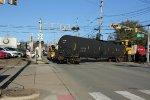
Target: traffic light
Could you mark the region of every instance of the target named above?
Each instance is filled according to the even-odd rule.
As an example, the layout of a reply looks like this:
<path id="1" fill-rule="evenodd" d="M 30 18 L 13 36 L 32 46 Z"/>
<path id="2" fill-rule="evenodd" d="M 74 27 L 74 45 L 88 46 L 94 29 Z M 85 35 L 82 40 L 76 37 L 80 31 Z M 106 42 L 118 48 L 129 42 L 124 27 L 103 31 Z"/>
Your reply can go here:
<path id="1" fill-rule="evenodd" d="M 78 27 L 72 27 L 71 29 L 75 32 L 79 31 L 81 29 Z"/>
<path id="2" fill-rule="evenodd" d="M 9 4 L 13 5 L 17 5 L 17 0 L 10 0 L 9 3 Z"/>
<path id="3" fill-rule="evenodd" d="M 112 27 L 118 30 L 121 29 L 121 26 L 117 24 L 111 24 L 111 28 Z"/>
<path id="4" fill-rule="evenodd" d="M 5 2 L 2 0 L 0 0 L 0 4 L 3 4 Z"/>

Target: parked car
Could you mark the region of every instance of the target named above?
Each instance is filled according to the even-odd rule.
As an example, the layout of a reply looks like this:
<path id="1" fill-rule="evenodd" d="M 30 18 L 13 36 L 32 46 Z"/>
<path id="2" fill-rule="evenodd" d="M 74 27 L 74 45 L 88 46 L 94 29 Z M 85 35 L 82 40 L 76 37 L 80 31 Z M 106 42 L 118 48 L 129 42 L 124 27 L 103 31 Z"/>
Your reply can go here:
<path id="1" fill-rule="evenodd" d="M 0 59 L 9 58 L 10 58 L 11 55 L 10 54 L 6 52 L 0 51 Z"/>
<path id="2" fill-rule="evenodd" d="M 27 49 L 26 51 L 26 55 L 27 57 L 31 57 L 34 58 L 35 56 L 35 51 L 29 52 L 31 51 Z"/>
<path id="3" fill-rule="evenodd" d="M 17 48 L 5 47 L 5 49 L 12 51 L 18 52 L 17 53 L 19 58 L 20 57 L 26 57 L 26 51 L 22 49 Z"/>
<path id="4" fill-rule="evenodd" d="M 16 51 L 18 52 L 18 56 L 21 57 L 26 57 L 26 50 L 17 48 Z"/>
<path id="5" fill-rule="evenodd" d="M 6 48 L 0 47 L 0 51 L 6 52 L 7 53 L 11 55 L 11 57 L 18 57 L 18 55 L 17 51 L 10 50 L 9 48 L 5 47 Z"/>
<path id="6" fill-rule="evenodd" d="M 5 52 L 0 51 L 0 59 L 4 59 L 6 57 L 7 53 Z"/>

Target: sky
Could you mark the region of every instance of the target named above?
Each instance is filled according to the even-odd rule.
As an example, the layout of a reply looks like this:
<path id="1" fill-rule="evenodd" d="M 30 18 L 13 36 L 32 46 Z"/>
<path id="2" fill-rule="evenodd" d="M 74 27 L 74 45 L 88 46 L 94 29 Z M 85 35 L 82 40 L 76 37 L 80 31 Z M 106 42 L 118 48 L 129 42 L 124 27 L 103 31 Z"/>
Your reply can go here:
<path id="1" fill-rule="evenodd" d="M 96 36 L 97 31 L 93 29 L 98 28 L 99 24 L 100 10 L 100 0 L 17 0 L 17 6 L 12 5 L 8 4 L 0 4 L 0 36 L 3 37 L 13 37 L 17 38 L 18 42 L 27 41 L 28 41 L 32 33 L 34 41 L 38 41 L 39 25 L 40 17 L 42 20 L 42 29 L 58 28 L 61 26 L 69 26 L 69 28 L 73 26 L 78 26 L 80 27 L 80 31 L 76 32 L 70 31 L 63 31 L 55 29 L 56 30 L 42 30 L 43 37 L 43 41 L 50 44 L 57 43 L 61 36 L 66 35 L 72 35 L 76 36 L 79 35 L 82 37 L 92 37 Z M 101 33 L 102 33 L 104 41 L 105 40 L 107 40 L 108 35 L 114 32 L 113 28 L 110 27 L 111 23 L 119 23 L 123 21 L 129 20 L 133 20 L 138 21 L 143 25 L 150 24 L 150 0 L 104 0 L 103 11 L 103 25 Z"/>

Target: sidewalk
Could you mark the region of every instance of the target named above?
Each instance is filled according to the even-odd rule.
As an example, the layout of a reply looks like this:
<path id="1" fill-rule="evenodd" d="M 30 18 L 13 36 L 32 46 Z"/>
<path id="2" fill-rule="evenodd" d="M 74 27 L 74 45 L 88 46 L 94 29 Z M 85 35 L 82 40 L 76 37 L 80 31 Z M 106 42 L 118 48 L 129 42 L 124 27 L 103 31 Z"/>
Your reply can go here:
<path id="1" fill-rule="evenodd" d="M 38 100 L 73 100 L 73 98 L 65 87 L 63 83 L 61 81 L 57 75 L 54 70 L 55 70 L 52 66 L 51 64 L 46 64 L 40 61 L 38 61 L 38 64 L 33 63 L 28 66 L 13 82 L 19 84 L 19 85 L 14 84 L 10 84 L 8 88 L 20 87 L 20 89 L 23 85 L 25 89 L 34 89 L 38 91 L 40 95 L 39 99 L 35 99 Z M 29 99 L 21 99 L 24 100 L 31 100 Z"/>

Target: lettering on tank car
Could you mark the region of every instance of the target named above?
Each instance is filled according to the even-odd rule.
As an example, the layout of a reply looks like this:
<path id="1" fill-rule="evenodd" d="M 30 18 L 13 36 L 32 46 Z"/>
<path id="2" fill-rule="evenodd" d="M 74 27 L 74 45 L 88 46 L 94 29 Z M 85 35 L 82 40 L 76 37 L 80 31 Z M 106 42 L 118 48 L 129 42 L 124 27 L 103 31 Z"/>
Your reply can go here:
<path id="1" fill-rule="evenodd" d="M 74 45 L 74 49 L 73 49 L 75 52 L 76 48 L 76 42 Z"/>
<path id="2" fill-rule="evenodd" d="M 117 51 L 118 51 L 117 47 L 116 50 Z"/>
<path id="3" fill-rule="evenodd" d="M 68 40 L 63 40 L 63 43 L 66 43 L 67 41 Z"/>
<path id="4" fill-rule="evenodd" d="M 85 47 L 81 47 L 80 50 L 80 52 L 86 52 L 86 48 Z"/>
<path id="5" fill-rule="evenodd" d="M 88 51 L 90 47 L 88 45 Z"/>

